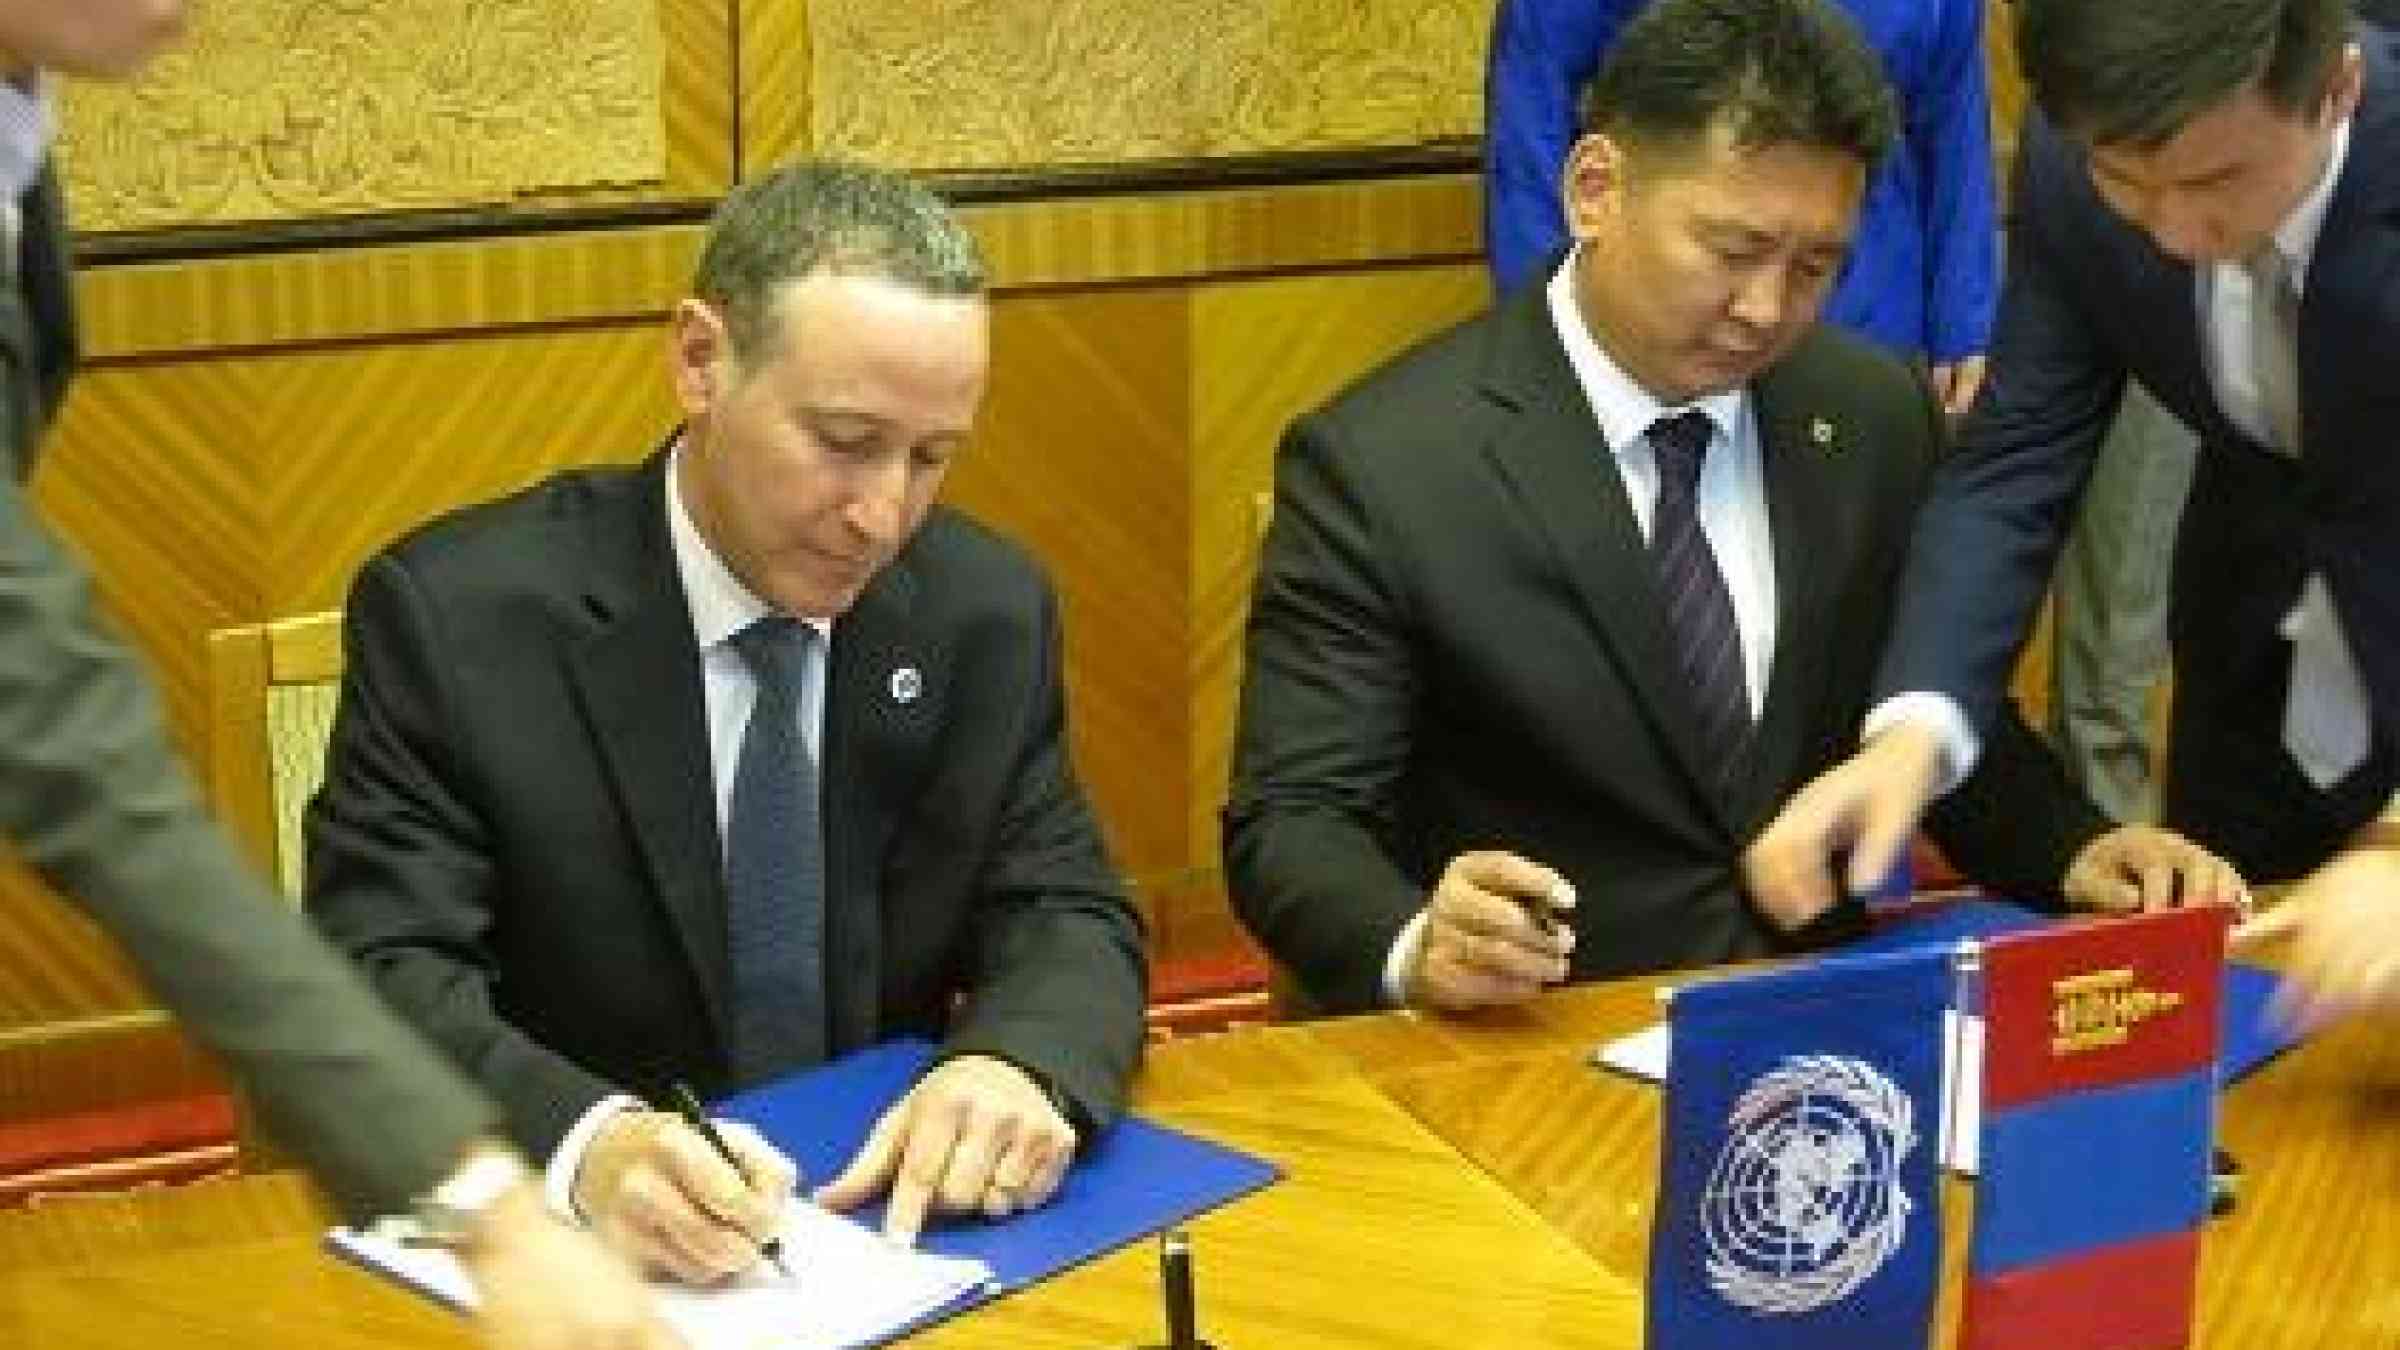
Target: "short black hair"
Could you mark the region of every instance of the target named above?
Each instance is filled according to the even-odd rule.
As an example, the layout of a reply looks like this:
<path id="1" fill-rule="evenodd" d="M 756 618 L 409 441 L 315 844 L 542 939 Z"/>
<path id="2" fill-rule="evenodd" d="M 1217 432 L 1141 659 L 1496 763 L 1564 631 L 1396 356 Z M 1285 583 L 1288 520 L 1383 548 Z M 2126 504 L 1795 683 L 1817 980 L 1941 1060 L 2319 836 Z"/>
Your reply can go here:
<path id="1" fill-rule="evenodd" d="M 1824 0 L 1660 0 L 1643 11 L 1622 31 L 1585 95 L 1583 129 L 1634 142 L 1697 140 L 1722 122 L 1742 148 L 1795 144 L 1848 153 L 1872 173 L 1895 141 L 1898 119 L 1893 96 L 1880 61 L 1849 18 Z"/>
<path id="2" fill-rule="evenodd" d="M 977 296 L 986 290 L 985 267 L 976 243 L 951 210 L 926 186 L 902 173 L 838 160 L 801 160 L 734 188 L 723 200 L 710 223 L 693 282 L 693 294 L 717 307 L 726 319 L 735 360 L 750 368 L 775 352 L 777 304 L 787 287 L 820 272 L 880 278 L 937 296 Z"/>
<path id="3" fill-rule="evenodd" d="M 2322 97 L 2332 70 L 2355 30 L 2348 0 L 2018 0 L 2017 48 L 2034 100 L 2051 122 L 2072 137 L 2093 144 L 2157 148 L 2181 132 L 2195 117 L 2235 96 L 2254 81 L 2273 106 L 2286 113 L 2304 114 Z"/>

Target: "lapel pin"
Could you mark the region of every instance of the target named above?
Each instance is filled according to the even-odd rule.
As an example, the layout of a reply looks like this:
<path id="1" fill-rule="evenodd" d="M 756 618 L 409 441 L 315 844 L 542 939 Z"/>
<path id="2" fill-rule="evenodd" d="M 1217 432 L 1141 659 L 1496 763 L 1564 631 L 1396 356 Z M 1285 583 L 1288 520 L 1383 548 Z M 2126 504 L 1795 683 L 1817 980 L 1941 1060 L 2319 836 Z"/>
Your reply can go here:
<path id="1" fill-rule="evenodd" d="M 1811 419 L 1808 430 L 1809 438 L 1821 452 L 1829 455 L 1837 453 L 1839 448 L 1836 442 L 1836 429 L 1831 420 L 1823 417 L 1816 417 Z"/>
<path id="2" fill-rule="evenodd" d="M 916 666 L 900 666 L 891 671 L 888 683 L 889 696 L 895 703 L 906 705 L 914 702 L 923 694 L 923 675 Z"/>

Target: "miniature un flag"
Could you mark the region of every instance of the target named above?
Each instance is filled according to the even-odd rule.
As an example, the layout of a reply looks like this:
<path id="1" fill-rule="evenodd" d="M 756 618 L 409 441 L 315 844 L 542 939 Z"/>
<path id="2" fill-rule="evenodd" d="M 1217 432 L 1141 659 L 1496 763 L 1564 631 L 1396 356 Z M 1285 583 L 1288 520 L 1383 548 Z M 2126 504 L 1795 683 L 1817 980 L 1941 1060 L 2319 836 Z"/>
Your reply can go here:
<path id="1" fill-rule="evenodd" d="M 1661 1143 L 1661 1184 L 1653 1222 L 1646 1342 L 1657 1350 L 1920 1346 L 1926 1344 L 1939 1284 L 1941 1237 L 1938 1173 L 1943 1010 L 1951 1002 L 1959 958 L 1947 947 L 1846 956 L 1686 986 L 1670 1002 L 1672 1042 Z"/>

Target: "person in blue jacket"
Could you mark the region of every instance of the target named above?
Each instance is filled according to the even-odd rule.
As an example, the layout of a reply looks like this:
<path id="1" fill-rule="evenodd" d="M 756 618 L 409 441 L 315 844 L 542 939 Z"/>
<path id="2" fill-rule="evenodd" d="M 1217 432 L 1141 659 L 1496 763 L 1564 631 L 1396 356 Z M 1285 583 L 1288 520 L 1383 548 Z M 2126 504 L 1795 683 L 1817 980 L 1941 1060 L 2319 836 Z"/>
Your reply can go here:
<path id="1" fill-rule="evenodd" d="M 1996 299 L 1997 243 L 1987 87 L 1981 35 L 1984 0 L 1840 0 L 1883 61 L 1903 112 L 1902 141 L 1871 184 L 1847 264 L 1822 318 L 1928 363 L 1935 389 L 1953 416 L 1965 412 L 1980 384 Z M 1504 292 L 1546 276 L 1566 243 L 1559 192 L 1561 170 L 1578 130 L 1578 93 L 1643 0 L 1503 0 L 1495 15 L 1486 85 L 1486 239 L 1495 285 Z"/>

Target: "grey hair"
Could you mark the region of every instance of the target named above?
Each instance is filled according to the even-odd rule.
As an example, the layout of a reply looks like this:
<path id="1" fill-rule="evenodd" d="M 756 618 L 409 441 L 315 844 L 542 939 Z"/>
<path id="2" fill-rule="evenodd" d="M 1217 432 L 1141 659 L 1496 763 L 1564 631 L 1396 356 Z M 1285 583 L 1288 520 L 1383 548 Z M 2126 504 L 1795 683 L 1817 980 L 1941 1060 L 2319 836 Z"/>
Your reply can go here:
<path id="1" fill-rule="evenodd" d="M 798 161 L 732 190 L 711 219 L 695 274 L 692 292 L 724 315 L 736 361 L 748 367 L 771 355 L 779 330 L 773 321 L 779 298 L 788 286 L 821 272 L 881 279 L 936 296 L 979 296 L 986 288 L 986 271 L 979 247 L 948 206 L 920 182 L 896 172 L 843 161 Z"/>

